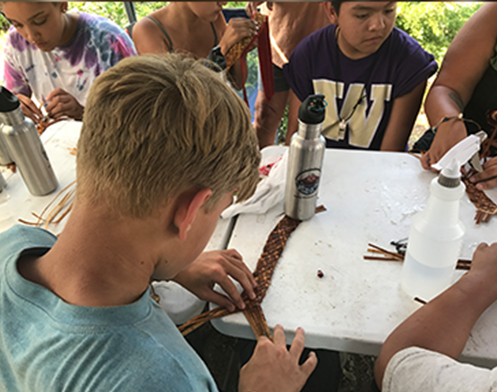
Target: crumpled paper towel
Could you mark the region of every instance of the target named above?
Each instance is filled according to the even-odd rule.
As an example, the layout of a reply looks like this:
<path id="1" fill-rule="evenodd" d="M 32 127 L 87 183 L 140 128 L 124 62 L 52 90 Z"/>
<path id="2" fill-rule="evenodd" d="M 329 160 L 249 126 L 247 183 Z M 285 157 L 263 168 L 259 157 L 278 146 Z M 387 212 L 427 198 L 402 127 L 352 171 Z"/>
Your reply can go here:
<path id="1" fill-rule="evenodd" d="M 160 298 L 159 306 L 164 310 L 176 325 L 180 325 L 187 321 L 191 318 L 201 313 L 205 307 L 206 301 L 201 300 L 189 291 L 173 281 L 154 281 L 152 284 L 155 292 Z"/>
<path id="2" fill-rule="evenodd" d="M 224 210 L 221 216 L 226 219 L 239 214 L 262 214 L 266 212 L 284 199 L 288 159 L 288 148 L 280 159 L 279 157 L 275 159 L 279 159 L 270 170 L 269 175 L 260 181 L 253 196 L 249 199 L 241 203 L 236 203 Z M 266 165 L 274 162 L 267 162 L 263 165 Z"/>

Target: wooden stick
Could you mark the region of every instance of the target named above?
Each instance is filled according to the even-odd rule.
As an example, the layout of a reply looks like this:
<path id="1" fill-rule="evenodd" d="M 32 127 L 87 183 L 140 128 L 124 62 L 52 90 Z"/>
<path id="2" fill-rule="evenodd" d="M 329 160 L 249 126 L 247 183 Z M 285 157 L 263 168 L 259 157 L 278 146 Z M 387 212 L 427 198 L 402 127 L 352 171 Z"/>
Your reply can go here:
<path id="1" fill-rule="evenodd" d="M 373 244 L 369 243 L 368 242 L 368 246 L 372 246 L 371 247 L 376 249 L 397 259 L 400 261 L 404 259 L 404 256 L 396 252 L 391 252 L 387 250 Z"/>
<path id="2" fill-rule="evenodd" d="M 72 210 L 73 204 L 71 203 L 64 213 L 55 221 L 52 223 L 56 224 L 60 223 L 65 216 Z"/>
<path id="3" fill-rule="evenodd" d="M 367 260 L 392 261 L 404 261 L 404 256 L 398 253 L 388 251 L 380 247 L 373 244 L 367 244 L 374 248 L 368 248 L 368 252 L 379 254 L 383 254 L 385 257 L 364 255 L 362 259 Z M 471 265 L 471 260 L 459 259 L 457 262 L 456 269 L 463 270 L 469 270 Z"/>
<path id="4" fill-rule="evenodd" d="M 20 218 L 19 217 L 18 222 L 22 223 L 26 225 L 33 226 L 37 226 L 37 223 L 35 222 L 29 222 L 24 220 Z"/>
<path id="5" fill-rule="evenodd" d="M 60 191 L 44 209 L 43 208 L 41 215 L 40 213 L 40 217 L 43 217 L 48 209 L 57 199 L 60 195 L 68 189 L 68 188 L 76 183 L 76 181 L 73 181 Z M 40 221 L 38 221 L 36 226 L 40 225 Z"/>
<path id="6" fill-rule="evenodd" d="M 418 302 L 419 302 L 424 305 L 427 304 L 427 301 L 424 300 L 418 297 L 415 297 L 414 300 Z"/>
<path id="7" fill-rule="evenodd" d="M 376 256 L 369 256 L 365 255 L 364 257 L 363 255 L 363 259 L 368 260 L 372 260 L 389 261 L 397 261 L 395 262 L 402 261 L 395 258 L 382 257 Z"/>
<path id="8" fill-rule="evenodd" d="M 420 160 L 422 159 L 422 155 L 419 155 L 413 152 L 408 152 L 409 155 L 411 155 Z"/>

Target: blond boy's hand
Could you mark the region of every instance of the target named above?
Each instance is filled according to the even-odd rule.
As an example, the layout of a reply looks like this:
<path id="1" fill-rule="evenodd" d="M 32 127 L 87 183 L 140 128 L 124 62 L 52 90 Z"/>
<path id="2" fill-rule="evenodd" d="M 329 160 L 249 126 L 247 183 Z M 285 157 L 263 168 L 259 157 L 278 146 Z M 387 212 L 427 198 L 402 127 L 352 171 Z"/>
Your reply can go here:
<path id="1" fill-rule="evenodd" d="M 230 278 L 231 277 L 240 283 L 251 299 L 255 298 L 254 288 L 256 284 L 251 272 L 243 261 L 242 256 L 234 249 L 227 250 L 204 252 L 189 266 L 176 275 L 173 280 L 180 284 L 203 300 L 213 302 L 233 312 L 237 306 L 240 309 L 244 309 L 245 305 L 234 283 Z M 229 296 L 229 298 L 213 289 L 216 282 Z"/>
<path id="2" fill-rule="evenodd" d="M 259 338 L 253 356 L 249 361 L 241 370 L 238 390 L 241 392 L 253 392 L 257 391 L 272 392 L 297 392 L 301 390 L 308 378 L 314 370 L 317 364 L 317 356 L 312 352 L 302 365 L 299 365 L 299 361 L 304 348 L 305 336 L 303 329 L 298 328 L 296 332 L 295 337 L 289 350 L 287 350 L 285 335 L 282 326 L 277 325 L 274 329 L 274 343 L 265 337 Z"/>

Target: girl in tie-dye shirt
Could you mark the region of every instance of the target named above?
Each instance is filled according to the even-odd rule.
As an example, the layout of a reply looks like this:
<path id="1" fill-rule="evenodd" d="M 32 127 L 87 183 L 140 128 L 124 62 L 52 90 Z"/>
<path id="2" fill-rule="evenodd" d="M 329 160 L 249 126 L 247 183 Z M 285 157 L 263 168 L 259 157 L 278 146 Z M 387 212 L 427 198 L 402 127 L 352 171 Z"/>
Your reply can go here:
<path id="1" fill-rule="evenodd" d="M 31 99 L 32 94 L 40 104 L 45 104 L 45 108 L 50 117 L 57 118 L 65 116 L 79 120 L 82 118 L 84 107 L 89 90 L 96 77 L 125 57 L 136 55 L 134 45 L 124 30 L 105 18 L 82 13 L 66 13 L 68 2 L 56 3 L 26 3 L 6 2 L 2 4 L 3 12 L 13 25 L 9 30 L 8 37 L 4 52 L 4 75 L 5 87 L 14 92 L 19 98 L 23 112 L 36 122 L 44 115 Z"/>

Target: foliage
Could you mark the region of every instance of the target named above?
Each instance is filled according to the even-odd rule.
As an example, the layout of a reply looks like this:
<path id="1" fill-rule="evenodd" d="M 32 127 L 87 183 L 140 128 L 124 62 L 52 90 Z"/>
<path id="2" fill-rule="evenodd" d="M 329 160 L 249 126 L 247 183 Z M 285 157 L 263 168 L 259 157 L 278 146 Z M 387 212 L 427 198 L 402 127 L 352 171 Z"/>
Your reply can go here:
<path id="1" fill-rule="evenodd" d="M 426 50 L 433 54 L 440 65 L 449 45 L 458 31 L 472 14 L 482 6 L 483 2 L 439 2 L 398 2 L 398 13 L 396 25 L 416 39 Z M 109 18 L 122 27 L 126 27 L 128 21 L 123 2 L 70 2 L 69 8 Z M 258 60 L 257 51 L 253 50 L 247 57 L 247 62 L 249 73 L 246 84 L 247 94 L 250 96 L 257 93 L 257 70 Z M 134 2 L 137 20 L 142 18 L 155 10 L 168 4 L 168 2 Z M 3 45 L 5 38 L 5 32 L 10 25 L 4 18 L 0 16 L 0 50 Z M 227 8 L 244 8 L 247 2 L 228 2 Z M 286 118 L 284 118 L 282 128 L 286 128 Z"/>
<path id="2" fill-rule="evenodd" d="M 117 24 L 124 27 L 128 22 L 123 2 L 94 2 L 89 1 L 85 2 L 71 2 L 68 9 L 76 9 L 80 11 L 102 16 L 109 18 Z M 135 8 L 136 16 L 138 20 L 158 9 L 168 4 L 168 2 L 133 2 Z M 246 3 L 244 2 L 228 2 L 227 7 L 234 8 L 244 8 Z"/>
<path id="3" fill-rule="evenodd" d="M 440 64 L 450 44 L 458 31 L 475 11 L 480 8 L 483 3 L 479 2 L 456 3 L 452 2 L 398 2 L 398 13 L 396 25 L 417 40 L 426 50 L 434 55 L 436 60 Z"/>

